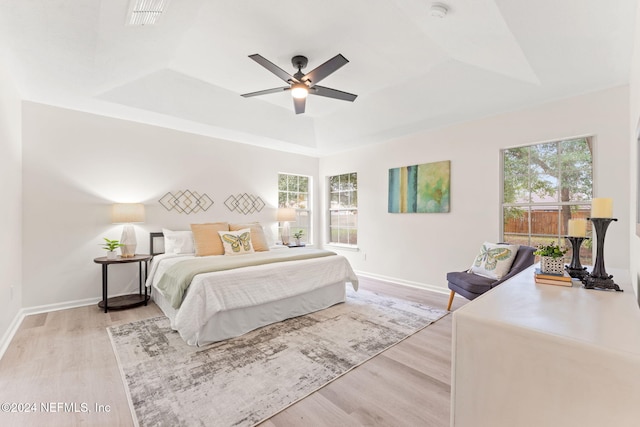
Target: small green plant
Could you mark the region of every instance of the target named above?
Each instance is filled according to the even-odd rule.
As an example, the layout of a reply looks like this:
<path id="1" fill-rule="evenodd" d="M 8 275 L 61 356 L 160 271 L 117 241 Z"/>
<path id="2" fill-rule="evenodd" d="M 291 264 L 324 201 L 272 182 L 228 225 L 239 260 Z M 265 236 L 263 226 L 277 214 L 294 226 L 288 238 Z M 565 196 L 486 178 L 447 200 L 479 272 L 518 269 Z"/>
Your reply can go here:
<path id="1" fill-rule="evenodd" d="M 105 238 L 104 239 L 106 243 L 102 244 L 102 248 L 108 251 L 114 251 L 116 248 L 124 246 L 123 244 L 119 243 L 119 241 L 117 240 L 112 240 Z"/>
<path id="2" fill-rule="evenodd" d="M 301 239 L 304 234 L 304 230 L 301 229 L 299 230 L 293 234 L 293 237 L 296 239 Z"/>
<path id="3" fill-rule="evenodd" d="M 552 242 L 548 245 L 539 245 L 534 253 L 535 255 L 552 257 L 553 258 L 559 258 L 563 256 L 569 250 L 566 248 L 562 248 L 556 245 L 555 242 Z"/>

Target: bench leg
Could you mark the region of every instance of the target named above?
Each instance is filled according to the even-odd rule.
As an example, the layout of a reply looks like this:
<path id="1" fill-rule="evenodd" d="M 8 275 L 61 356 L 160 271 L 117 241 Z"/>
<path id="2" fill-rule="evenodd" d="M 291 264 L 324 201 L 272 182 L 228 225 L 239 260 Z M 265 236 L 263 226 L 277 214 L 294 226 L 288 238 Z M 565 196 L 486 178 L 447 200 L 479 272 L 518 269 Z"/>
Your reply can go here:
<path id="1" fill-rule="evenodd" d="M 452 290 L 450 293 L 450 296 L 448 302 L 447 311 L 450 311 L 451 307 L 455 294 L 456 293 Z"/>

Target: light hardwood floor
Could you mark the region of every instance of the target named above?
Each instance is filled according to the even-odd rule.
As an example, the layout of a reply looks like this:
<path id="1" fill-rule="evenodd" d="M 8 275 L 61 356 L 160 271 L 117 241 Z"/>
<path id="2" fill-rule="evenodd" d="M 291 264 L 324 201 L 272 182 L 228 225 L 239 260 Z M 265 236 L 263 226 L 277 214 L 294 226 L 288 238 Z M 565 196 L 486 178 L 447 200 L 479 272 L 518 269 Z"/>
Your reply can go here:
<path id="1" fill-rule="evenodd" d="M 0 413 L 0 426 L 133 426 L 125 389 L 105 327 L 161 315 L 161 311 L 152 303 L 145 307 L 104 313 L 95 306 L 91 306 L 27 316 L 0 362 L 0 403 L 12 403 L 37 410 L 30 413 Z M 443 427 L 449 425 L 451 350 L 451 314 L 379 355 L 261 424 L 262 427 L 307 426 L 418 426 Z M 446 309 L 447 295 L 362 278 L 360 287 Z M 453 310 L 465 303 L 461 298 L 455 298 Z"/>

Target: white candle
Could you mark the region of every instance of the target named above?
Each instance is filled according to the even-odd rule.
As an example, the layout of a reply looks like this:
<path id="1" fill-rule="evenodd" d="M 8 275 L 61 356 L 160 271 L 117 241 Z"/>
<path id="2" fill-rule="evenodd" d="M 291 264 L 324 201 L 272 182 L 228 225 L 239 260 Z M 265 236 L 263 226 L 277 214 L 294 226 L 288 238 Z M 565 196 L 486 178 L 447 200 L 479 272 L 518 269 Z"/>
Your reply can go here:
<path id="1" fill-rule="evenodd" d="M 591 218 L 613 218 L 613 200 L 610 198 L 593 198 L 592 203 Z"/>
<path id="2" fill-rule="evenodd" d="M 568 236 L 575 237 L 586 237 L 586 225 L 587 227 L 586 219 L 569 219 L 568 224 Z"/>

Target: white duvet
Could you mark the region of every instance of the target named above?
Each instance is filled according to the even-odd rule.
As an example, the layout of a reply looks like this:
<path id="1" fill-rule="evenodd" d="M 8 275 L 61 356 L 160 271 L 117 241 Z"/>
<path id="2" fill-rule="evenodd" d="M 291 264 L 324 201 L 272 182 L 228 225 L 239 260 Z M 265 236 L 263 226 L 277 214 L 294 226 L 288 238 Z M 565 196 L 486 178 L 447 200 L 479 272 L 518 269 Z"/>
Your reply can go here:
<path id="1" fill-rule="evenodd" d="M 305 260 L 289 261 L 196 275 L 186 292 L 182 304 L 178 310 L 169 313 L 165 309 L 165 313 L 170 318 L 172 328 L 178 331 L 184 340 L 191 343 L 197 340 L 199 332 L 213 317 L 222 312 L 250 307 L 296 296 L 339 282 L 350 282 L 356 291 L 358 286 L 358 279 L 346 258 L 339 254 L 325 257 Z M 194 258 L 193 255 L 162 254 L 154 257 L 146 285 L 153 286 L 153 292 L 161 292 L 156 286 L 162 274 L 172 265 L 183 260 Z M 261 256 L 259 252 L 245 256 Z"/>

